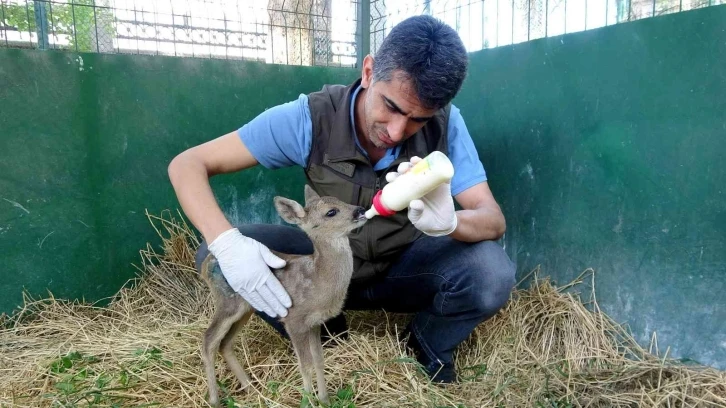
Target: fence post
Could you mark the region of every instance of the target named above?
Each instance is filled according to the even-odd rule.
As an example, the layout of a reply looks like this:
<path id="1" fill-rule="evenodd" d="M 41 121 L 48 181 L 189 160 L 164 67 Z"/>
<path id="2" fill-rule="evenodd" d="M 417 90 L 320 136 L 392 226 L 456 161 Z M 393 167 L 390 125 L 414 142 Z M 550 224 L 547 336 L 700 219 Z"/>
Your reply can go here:
<path id="1" fill-rule="evenodd" d="M 45 1 L 41 1 L 35 0 L 34 3 L 35 20 L 36 26 L 36 32 L 38 40 L 38 49 L 44 50 L 49 48 L 48 23 L 46 12 Z"/>
<path id="2" fill-rule="evenodd" d="M 363 60 L 370 52 L 370 27 L 371 23 L 370 12 L 370 0 L 358 0 L 358 26 L 357 33 L 358 31 L 357 64 L 357 68 L 362 68 Z"/>

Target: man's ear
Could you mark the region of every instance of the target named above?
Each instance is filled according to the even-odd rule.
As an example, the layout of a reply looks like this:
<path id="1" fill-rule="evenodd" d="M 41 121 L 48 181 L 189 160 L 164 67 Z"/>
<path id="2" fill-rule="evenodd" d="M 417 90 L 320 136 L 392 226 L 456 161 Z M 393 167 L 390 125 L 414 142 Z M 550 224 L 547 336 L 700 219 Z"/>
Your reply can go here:
<path id="1" fill-rule="evenodd" d="M 363 64 L 361 72 L 361 87 L 365 89 L 370 87 L 372 83 L 373 77 L 373 70 L 374 60 L 370 54 L 364 57 Z"/>
<path id="2" fill-rule="evenodd" d="M 318 194 L 307 184 L 305 184 L 304 191 L 305 202 L 307 206 L 309 204 L 311 200 L 315 199 L 320 198 Z"/>
<path id="3" fill-rule="evenodd" d="M 276 196 L 274 199 L 274 205 L 280 217 L 285 221 L 292 224 L 299 224 L 305 216 L 305 212 L 303 208 L 300 204 L 293 200 L 284 197 Z"/>

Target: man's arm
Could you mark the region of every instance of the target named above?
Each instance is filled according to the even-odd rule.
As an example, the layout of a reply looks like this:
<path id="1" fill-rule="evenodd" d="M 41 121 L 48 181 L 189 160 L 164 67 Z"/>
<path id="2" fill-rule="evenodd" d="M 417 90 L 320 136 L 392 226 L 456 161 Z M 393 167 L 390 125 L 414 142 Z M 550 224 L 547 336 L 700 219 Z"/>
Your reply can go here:
<path id="1" fill-rule="evenodd" d="M 473 242 L 498 239 L 504 234 L 506 226 L 504 217 L 488 186 L 486 174 L 473 141 L 458 108 L 452 105 L 448 124 L 449 146 L 449 156 L 456 170 L 450 185 L 443 185 L 431 192 L 422 200 L 413 200 L 409 209 L 409 217 L 416 227 L 430 235 L 447 235 L 460 241 Z M 454 198 L 464 210 L 455 211 Z M 402 164 L 399 168 L 399 172 L 408 170 L 408 165 Z M 421 160 L 417 157 L 410 160 L 412 164 Z"/>
<path id="2" fill-rule="evenodd" d="M 169 177 L 183 211 L 200 231 L 207 242 L 209 251 L 215 256 L 222 272 L 229 285 L 257 310 L 263 311 L 272 317 L 286 316 L 292 301 L 284 288 L 271 272 L 270 267 L 279 268 L 285 266 L 285 261 L 271 253 L 268 248 L 256 241 L 244 236 L 227 221 L 211 190 L 209 178 L 214 175 L 236 171 L 254 166 L 257 162 L 235 131 L 185 151 L 174 158 L 168 166 Z"/>
<path id="3" fill-rule="evenodd" d="M 460 204 L 463 209 L 456 212 L 457 222 L 456 229 L 449 235 L 454 239 L 470 242 L 499 239 L 505 232 L 505 218 L 488 185 L 486 174 L 473 141 L 460 111 L 456 106 L 452 105 L 448 125 L 450 148 L 450 157 L 456 168 L 456 173 L 451 185 L 455 200 Z"/>
<path id="4" fill-rule="evenodd" d="M 208 243 L 212 242 L 223 232 L 233 227 L 224 215 L 212 192 L 209 180 L 214 175 L 233 172 L 251 167 L 259 164 L 239 137 L 236 130 L 220 137 L 189 149 L 176 156 L 170 163 L 168 167 L 168 173 L 181 207 L 194 226 L 198 228 Z"/>
<path id="5" fill-rule="evenodd" d="M 456 214 L 458 221 L 456 229 L 449 236 L 460 241 L 475 242 L 485 240 L 496 240 L 503 236 L 506 229 L 506 225 L 505 218 L 498 204 L 494 198 L 487 182 L 481 182 L 465 190 L 454 197 L 461 206 L 462 210 L 457 211 Z"/>
<path id="6" fill-rule="evenodd" d="M 269 268 L 282 268 L 286 262 L 275 255 L 265 246 L 259 242 L 243 235 L 227 220 L 212 192 L 209 180 L 214 175 L 239 171 L 260 164 L 268 168 L 278 168 L 305 162 L 309 150 L 312 128 L 306 96 L 301 95 L 297 100 L 270 108 L 239 129 L 213 140 L 186 150 L 174 158 L 168 166 L 168 174 L 181 207 L 194 226 L 201 232 L 229 285 L 256 309 L 263 311 L 272 317 L 285 316 L 292 300 Z"/>

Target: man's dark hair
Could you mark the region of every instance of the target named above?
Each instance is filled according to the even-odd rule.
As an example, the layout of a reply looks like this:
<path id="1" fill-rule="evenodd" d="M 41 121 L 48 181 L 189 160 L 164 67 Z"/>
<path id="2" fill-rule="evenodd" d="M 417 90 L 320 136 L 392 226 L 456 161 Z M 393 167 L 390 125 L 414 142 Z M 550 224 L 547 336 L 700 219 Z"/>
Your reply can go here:
<path id="1" fill-rule="evenodd" d="M 424 14 L 408 18 L 394 26 L 375 54 L 373 70 L 373 81 L 389 81 L 396 70 L 404 71 L 405 77 L 411 81 L 421 103 L 428 109 L 436 109 L 445 106 L 456 96 L 466 76 L 468 61 L 467 52 L 457 32 L 436 18 Z"/>

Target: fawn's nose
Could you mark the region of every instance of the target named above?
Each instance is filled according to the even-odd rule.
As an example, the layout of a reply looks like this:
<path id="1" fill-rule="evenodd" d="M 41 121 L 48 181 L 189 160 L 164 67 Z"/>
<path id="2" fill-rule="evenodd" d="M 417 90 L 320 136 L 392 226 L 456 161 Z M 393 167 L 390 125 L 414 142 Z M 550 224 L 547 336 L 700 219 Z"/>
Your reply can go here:
<path id="1" fill-rule="evenodd" d="M 365 212 L 366 210 L 362 207 L 358 207 L 354 210 L 353 214 L 353 218 L 357 220 L 358 219 L 365 217 Z"/>

